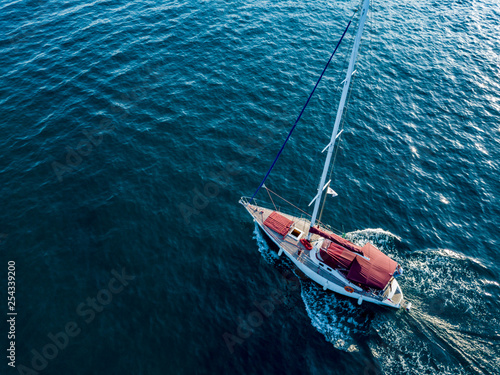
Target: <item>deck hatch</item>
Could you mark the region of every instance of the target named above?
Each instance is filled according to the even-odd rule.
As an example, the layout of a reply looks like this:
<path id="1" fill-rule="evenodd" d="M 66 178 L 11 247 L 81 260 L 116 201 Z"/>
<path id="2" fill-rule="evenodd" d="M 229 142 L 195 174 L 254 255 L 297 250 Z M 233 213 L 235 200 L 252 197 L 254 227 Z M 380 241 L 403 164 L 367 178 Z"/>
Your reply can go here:
<path id="1" fill-rule="evenodd" d="M 266 219 L 263 224 L 267 227 L 281 235 L 286 236 L 293 224 L 293 221 L 289 219 L 275 211 L 274 211 Z"/>
<path id="2" fill-rule="evenodd" d="M 295 239 L 298 240 L 300 239 L 304 232 L 300 230 L 297 228 L 293 228 L 289 235 L 290 236 Z"/>

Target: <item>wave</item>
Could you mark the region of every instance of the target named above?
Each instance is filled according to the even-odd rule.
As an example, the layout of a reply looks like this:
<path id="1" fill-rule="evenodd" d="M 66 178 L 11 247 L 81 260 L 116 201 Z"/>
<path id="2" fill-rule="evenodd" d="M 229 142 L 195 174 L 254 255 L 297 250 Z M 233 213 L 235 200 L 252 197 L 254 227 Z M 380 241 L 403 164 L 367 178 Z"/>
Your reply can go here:
<path id="1" fill-rule="evenodd" d="M 369 328 L 370 318 L 364 309 L 357 308 L 351 301 L 345 298 L 337 296 L 331 292 L 327 292 L 311 281 L 305 280 L 301 281 L 301 296 L 311 323 L 325 338 L 329 342 L 337 349 L 349 352 L 359 351 L 356 336 L 365 334 Z"/>

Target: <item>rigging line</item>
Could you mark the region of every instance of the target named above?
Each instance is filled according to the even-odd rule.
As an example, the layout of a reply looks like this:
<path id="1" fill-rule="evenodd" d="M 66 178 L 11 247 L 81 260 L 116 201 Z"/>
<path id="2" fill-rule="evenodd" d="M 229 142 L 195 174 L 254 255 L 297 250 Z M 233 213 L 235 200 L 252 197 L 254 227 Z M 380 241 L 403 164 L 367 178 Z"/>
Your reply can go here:
<path id="1" fill-rule="evenodd" d="M 266 187 L 265 187 L 267 191 L 275 195 L 287 203 L 291 206 L 295 208 L 302 213 L 310 217 L 311 217 L 311 214 L 308 213 L 296 206 L 281 196 L 275 192 Z M 330 230 L 339 232 L 339 230 L 337 229 L 331 228 L 328 224 L 324 223 L 323 223 L 319 220 L 317 220 L 318 225 L 320 225 Z"/>
<path id="2" fill-rule="evenodd" d="M 302 213 L 308 216 L 312 216 L 310 214 L 304 211 L 287 200 L 278 194 L 266 187 L 267 190 L 278 197 L 283 200 L 290 205 L 298 210 Z"/>
<path id="3" fill-rule="evenodd" d="M 310 100 L 321 80 L 323 76 L 333 57 L 336 52 L 348 29 L 352 22 L 354 15 L 358 12 L 357 8 L 355 12 L 349 22 L 337 44 L 335 48 L 323 70 L 319 78 L 309 96 L 298 117 L 288 134 L 286 139 L 265 176 L 261 183 L 252 196 L 252 200 L 265 182 L 271 171 L 274 167 L 284 148 L 294 130 L 307 106 Z"/>
<path id="4" fill-rule="evenodd" d="M 278 211 L 274 202 L 269 192 L 269 190 L 264 184 L 264 187 L 266 190 L 275 209 L 275 211 Z"/>

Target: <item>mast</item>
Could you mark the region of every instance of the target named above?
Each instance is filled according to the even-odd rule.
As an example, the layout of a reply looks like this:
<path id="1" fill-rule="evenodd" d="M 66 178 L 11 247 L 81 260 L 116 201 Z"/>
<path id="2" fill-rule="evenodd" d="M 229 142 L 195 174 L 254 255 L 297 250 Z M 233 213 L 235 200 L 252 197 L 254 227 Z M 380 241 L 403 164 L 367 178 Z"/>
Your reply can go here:
<path id="1" fill-rule="evenodd" d="M 326 159 L 318 188 L 318 192 L 315 198 L 315 203 L 310 225 L 311 229 L 315 224 L 325 184 L 326 177 L 329 167 L 335 144 L 336 139 L 346 100 L 357 56 L 362 34 L 370 3 L 370 0 L 364 0 L 363 7 L 355 40 L 346 76 L 346 78 L 342 93 L 330 142 Z M 307 239 L 309 240 L 311 236 L 309 232 Z"/>

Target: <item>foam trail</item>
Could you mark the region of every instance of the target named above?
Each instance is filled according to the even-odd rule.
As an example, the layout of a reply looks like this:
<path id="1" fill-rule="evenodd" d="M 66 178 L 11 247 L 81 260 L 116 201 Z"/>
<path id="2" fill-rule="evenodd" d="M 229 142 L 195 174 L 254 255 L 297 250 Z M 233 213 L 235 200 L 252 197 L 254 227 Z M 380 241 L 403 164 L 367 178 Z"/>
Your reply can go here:
<path id="1" fill-rule="evenodd" d="M 379 228 L 375 229 L 367 229 L 350 232 L 345 234 L 345 238 L 359 246 L 364 246 L 367 242 L 371 242 L 375 246 L 384 252 L 391 251 L 395 250 L 395 240 L 401 241 L 401 238 L 389 232 Z"/>
<path id="2" fill-rule="evenodd" d="M 253 238 L 256 239 L 258 245 L 258 249 L 264 259 L 267 263 L 272 264 L 278 260 L 279 258 L 277 254 L 270 248 L 268 244 L 264 238 L 262 233 L 257 223 L 255 223 L 255 226 L 253 234 Z"/>
<path id="3" fill-rule="evenodd" d="M 398 312 L 392 319 L 382 316 L 377 316 L 372 323 L 372 328 L 378 339 L 369 341 L 368 344 L 374 356 L 380 359 L 380 363 L 384 373 L 396 373 L 415 374 L 430 373 L 449 374 L 490 373 L 483 370 L 499 359 L 495 346 L 481 338 L 489 337 L 498 343 L 500 337 L 492 337 L 493 327 L 499 327 L 499 318 L 490 314 L 486 306 L 497 303 L 500 292 L 500 285 L 479 275 L 487 273 L 485 267 L 473 259 L 465 257 L 450 250 L 425 250 L 406 255 L 404 262 L 407 271 L 402 279 L 401 284 L 406 296 L 415 305 L 409 314 Z M 440 358 L 450 358 L 446 362 Z M 478 361 L 483 358 L 483 363 Z"/>
<path id="4" fill-rule="evenodd" d="M 355 305 L 350 301 L 338 298 L 335 294 L 325 292 L 321 288 L 311 281 L 306 280 L 301 282 L 302 289 L 301 296 L 306 308 L 306 312 L 311 320 L 311 324 L 337 349 L 351 352 L 359 350 L 357 346 L 353 335 L 363 333 L 369 323 L 368 318 L 363 313 L 356 309 Z"/>

